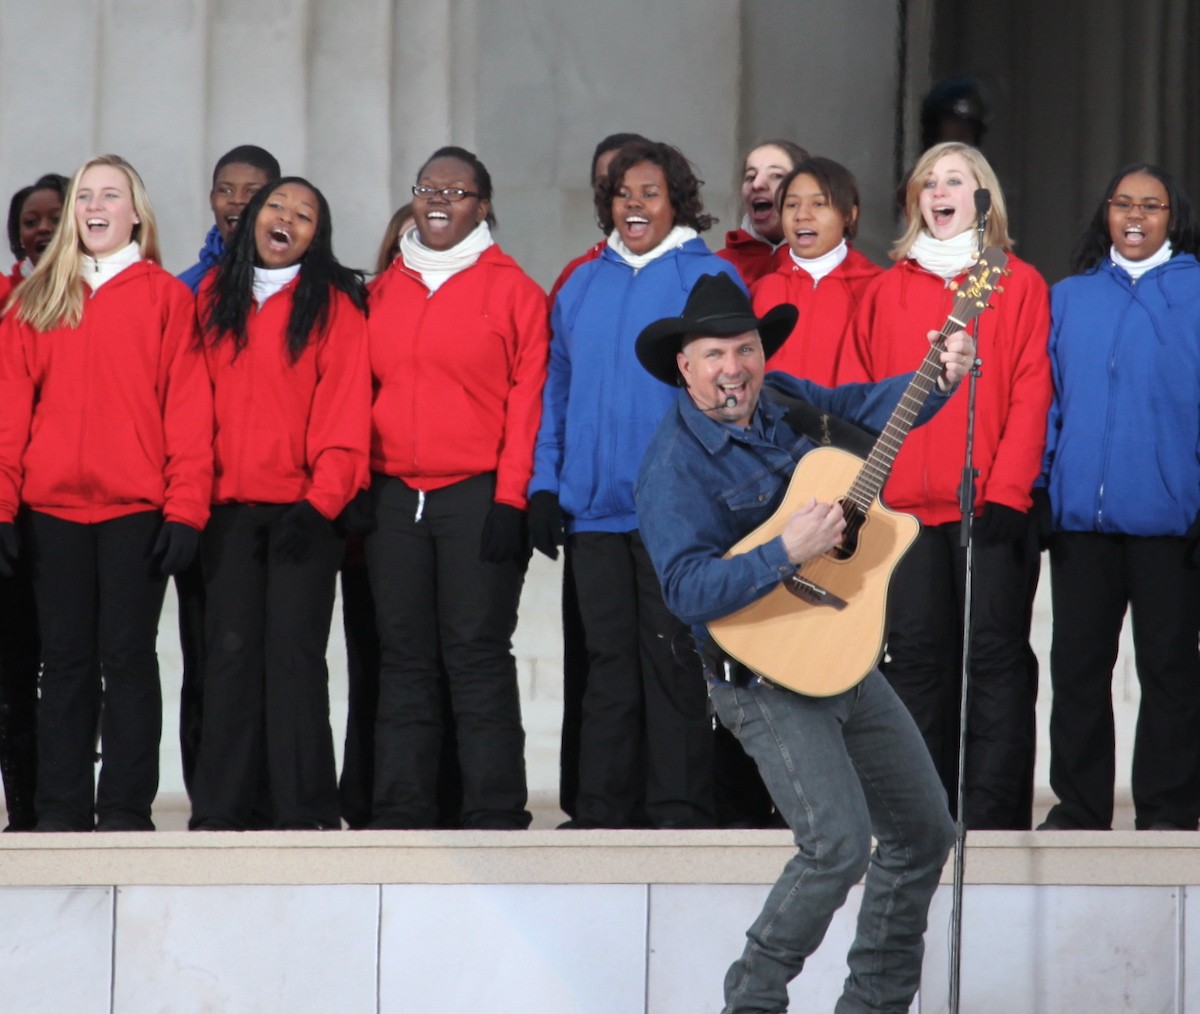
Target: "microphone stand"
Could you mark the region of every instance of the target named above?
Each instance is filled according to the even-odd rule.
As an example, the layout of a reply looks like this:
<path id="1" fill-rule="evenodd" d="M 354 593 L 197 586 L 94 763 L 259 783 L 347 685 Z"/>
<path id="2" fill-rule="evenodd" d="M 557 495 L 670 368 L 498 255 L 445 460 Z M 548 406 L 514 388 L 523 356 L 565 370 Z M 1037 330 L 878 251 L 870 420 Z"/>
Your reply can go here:
<path id="1" fill-rule="evenodd" d="M 950 983 L 949 1014 L 958 1014 L 961 975 L 962 908 L 966 837 L 965 812 L 965 783 L 970 684 L 970 650 L 973 621 L 972 601 L 974 566 L 974 544 L 973 535 L 975 492 L 975 480 L 979 473 L 973 466 L 973 456 L 976 390 L 982 362 L 978 355 L 980 323 L 978 317 L 975 322 L 976 356 L 969 376 L 965 457 L 960 488 L 960 507 L 962 515 L 960 542 L 965 551 L 964 595 L 962 633 L 960 716 L 954 854 L 952 914 L 950 953 Z M 977 216 L 977 254 L 982 255 L 991 196 L 987 190 L 980 188 L 974 194 Z"/>

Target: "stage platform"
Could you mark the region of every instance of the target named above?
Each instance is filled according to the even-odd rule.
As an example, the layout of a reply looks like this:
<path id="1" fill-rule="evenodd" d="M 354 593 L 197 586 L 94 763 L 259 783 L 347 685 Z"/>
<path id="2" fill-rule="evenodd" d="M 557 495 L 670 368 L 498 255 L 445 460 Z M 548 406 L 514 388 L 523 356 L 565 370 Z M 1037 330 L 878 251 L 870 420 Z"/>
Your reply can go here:
<path id="1" fill-rule="evenodd" d="M 0 1009 L 30 1014 L 138 1014 L 154 1012 L 413 1014 L 718 1014 L 723 970 L 741 948 L 742 935 L 792 848 L 786 831 L 535 831 L 520 832 L 311 832 L 0 835 Z M 1186 927 L 1200 925 L 1200 841 L 1194 832 L 974 832 L 968 836 L 963 927 L 962 1011 L 967 1014 L 1200 1012 L 1200 933 Z M 858 898 L 857 888 L 793 990 L 793 1012 L 829 1012 L 839 991 Z M 946 1011 L 951 898 L 949 863 L 931 914 L 922 992 L 912 1011 L 927 1014 Z"/>

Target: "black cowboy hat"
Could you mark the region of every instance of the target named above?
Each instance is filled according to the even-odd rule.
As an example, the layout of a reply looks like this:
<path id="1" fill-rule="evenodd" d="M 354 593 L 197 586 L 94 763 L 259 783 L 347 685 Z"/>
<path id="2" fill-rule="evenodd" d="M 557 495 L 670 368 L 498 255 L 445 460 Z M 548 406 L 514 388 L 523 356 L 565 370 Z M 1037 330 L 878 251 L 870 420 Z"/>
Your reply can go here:
<path id="1" fill-rule="evenodd" d="M 794 327 L 800 312 L 794 305 L 785 303 L 772 308 L 761 319 L 755 316 L 749 298 L 727 273 L 700 276 L 689 294 L 682 316 L 660 319 L 643 328 L 636 341 L 635 351 L 641 365 L 654 377 L 675 387 L 682 380 L 675 359 L 687 337 L 725 337 L 758 330 L 767 359 L 779 349 Z"/>

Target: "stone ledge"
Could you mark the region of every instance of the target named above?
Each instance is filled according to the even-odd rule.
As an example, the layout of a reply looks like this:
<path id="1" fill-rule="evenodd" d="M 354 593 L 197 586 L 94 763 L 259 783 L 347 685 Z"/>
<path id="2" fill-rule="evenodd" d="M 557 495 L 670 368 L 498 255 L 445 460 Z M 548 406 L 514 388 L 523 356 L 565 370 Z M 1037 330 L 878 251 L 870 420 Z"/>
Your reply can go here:
<path id="1" fill-rule="evenodd" d="M 65 834 L 0 836 L 0 886 L 331 884 L 770 884 L 794 851 L 787 831 L 633 831 L 627 830 L 498 832 L 443 831 Z M 968 884 L 1179 886 L 1200 883 L 1200 838 L 1194 832 L 974 832 L 968 835 L 964 875 Z M 941 879 L 951 881 L 953 864 L 949 861 Z"/>

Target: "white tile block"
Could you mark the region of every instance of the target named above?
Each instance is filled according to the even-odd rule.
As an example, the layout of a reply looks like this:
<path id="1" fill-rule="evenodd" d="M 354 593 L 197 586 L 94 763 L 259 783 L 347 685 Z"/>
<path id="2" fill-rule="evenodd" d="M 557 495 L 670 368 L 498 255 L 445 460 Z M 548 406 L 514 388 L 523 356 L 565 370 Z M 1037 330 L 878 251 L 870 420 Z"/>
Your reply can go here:
<path id="1" fill-rule="evenodd" d="M 0 1004 L 4 1010 L 31 1014 L 108 1014 L 111 971 L 112 890 L 108 888 L 38 888 L 0 889 Z"/>
<path id="2" fill-rule="evenodd" d="M 278 1010 L 296 1014 L 337 1011 L 343 1014 L 375 1014 L 379 890 L 377 886 L 327 886 L 126 887 L 118 890 L 113 1011 L 121 1014 L 261 1014 Z"/>
<path id="3" fill-rule="evenodd" d="M 1096 1014 L 1174 1014 L 1176 1009 L 1177 891 L 1172 888 L 1075 886 L 1052 887 L 969 885 L 964 889 L 960 1009 L 971 1014 L 1012 1014 L 1016 1012 L 1085 1012 Z M 945 1014 L 948 1010 L 951 890 L 943 886 L 931 909 L 920 1014 Z"/>
<path id="4" fill-rule="evenodd" d="M 1182 910 L 1183 918 L 1183 939 L 1180 946 L 1180 961 L 1183 972 L 1182 992 L 1183 998 L 1182 1011 L 1200 1011 L 1200 890 L 1195 887 L 1183 888 Z"/>
<path id="5" fill-rule="evenodd" d="M 766 886 L 726 885 L 652 885 L 650 899 L 650 932 L 648 1010 L 652 1014 L 717 1014 L 722 1009 L 723 981 L 728 967 L 743 952 L 746 931 L 758 915 L 770 889 Z M 855 924 L 862 895 L 861 887 L 854 887 L 845 904 L 835 916 L 823 942 L 788 989 L 794 1010 L 831 1011 L 841 993 L 847 973 L 846 956 L 855 933 Z"/>
<path id="6" fill-rule="evenodd" d="M 639 885 L 584 885 L 422 886 L 384 887 L 380 951 L 380 1011 L 420 1014 L 436 1011 L 511 1014 L 550 1012 L 557 1014 L 643 1014 L 645 1007 L 646 886 Z"/>

